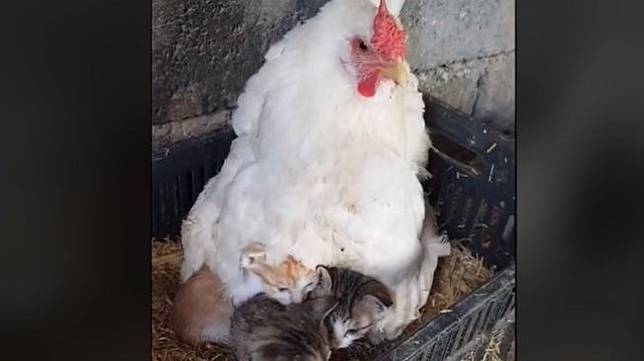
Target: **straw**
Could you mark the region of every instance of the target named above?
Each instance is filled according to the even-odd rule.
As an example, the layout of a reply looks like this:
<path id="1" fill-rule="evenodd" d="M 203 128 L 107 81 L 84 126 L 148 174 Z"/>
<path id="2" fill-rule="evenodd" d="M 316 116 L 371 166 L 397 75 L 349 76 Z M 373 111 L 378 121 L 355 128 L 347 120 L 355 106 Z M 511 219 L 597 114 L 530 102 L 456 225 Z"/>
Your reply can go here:
<path id="1" fill-rule="evenodd" d="M 179 272 L 182 255 L 181 244 L 171 241 L 153 242 L 152 249 L 152 361 L 186 361 L 190 360 L 217 361 L 235 361 L 231 348 L 221 345 L 205 343 L 195 346 L 179 341 L 168 325 L 168 318 L 172 305 L 172 301 L 179 286 Z M 485 267 L 481 258 L 472 255 L 471 251 L 457 242 L 453 242 L 451 256 L 440 259 L 434 275 L 434 281 L 428 302 L 423 309 L 421 318 L 415 322 L 403 333 L 403 337 L 442 313 L 449 312 L 452 305 L 491 278 L 492 272 Z M 371 360 L 378 348 L 374 348 L 365 340 L 361 340 L 350 348 L 333 354 L 332 360 Z M 487 354 L 486 360 L 495 360 L 492 346 Z"/>

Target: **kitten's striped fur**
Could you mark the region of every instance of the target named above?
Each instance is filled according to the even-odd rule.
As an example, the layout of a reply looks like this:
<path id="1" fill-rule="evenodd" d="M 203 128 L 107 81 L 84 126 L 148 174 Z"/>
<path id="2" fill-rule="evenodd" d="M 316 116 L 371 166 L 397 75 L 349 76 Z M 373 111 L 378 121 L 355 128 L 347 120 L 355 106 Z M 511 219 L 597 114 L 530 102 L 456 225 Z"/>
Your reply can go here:
<path id="1" fill-rule="evenodd" d="M 331 349 L 328 338 L 329 333 L 323 320 L 335 306 L 337 302 L 333 296 L 326 296 L 314 298 L 298 304 L 283 305 L 263 294 L 255 296 L 241 304 L 234 312 L 231 323 L 231 336 L 239 361 L 326 361 L 330 356 Z"/>
<path id="2" fill-rule="evenodd" d="M 318 297 L 326 295 L 334 295 L 339 303 L 325 320 L 331 334 L 330 341 L 333 348 L 342 348 L 347 347 L 354 341 L 363 337 L 371 332 L 375 332 L 374 325 L 384 316 L 385 312 L 393 303 L 389 290 L 380 282 L 373 278 L 352 270 L 341 268 L 318 266 L 317 270 L 320 276 L 318 287 L 311 293 L 312 297 Z"/>

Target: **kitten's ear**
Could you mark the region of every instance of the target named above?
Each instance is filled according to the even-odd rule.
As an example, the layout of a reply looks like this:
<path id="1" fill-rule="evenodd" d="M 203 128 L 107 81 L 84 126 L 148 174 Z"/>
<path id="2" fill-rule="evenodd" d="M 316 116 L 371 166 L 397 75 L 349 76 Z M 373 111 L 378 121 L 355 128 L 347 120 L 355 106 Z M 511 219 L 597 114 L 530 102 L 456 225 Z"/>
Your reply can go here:
<path id="1" fill-rule="evenodd" d="M 240 260 L 240 265 L 243 271 L 249 271 L 258 276 L 266 283 L 270 283 L 271 276 L 273 271 L 271 267 L 265 263 L 266 259 L 266 253 L 264 245 L 258 242 L 254 242 L 242 249 Z"/>
<path id="2" fill-rule="evenodd" d="M 314 314 L 316 318 L 322 321 L 333 311 L 338 304 L 337 300 L 334 296 L 328 295 L 330 296 L 325 296 L 314 298 L 309 301 Z"/>
<path id="3" fill-rule="evenodd" d="M 364 291 L 364 295 L 354 307 L 358 308 L 360 312 L 366 312 L 376 318 L 392 305 L 393 303 L 390 292 L 388 290 L 383 284 L 374 281 L 370 283 Z"/>
<path id="4" fill-rule="evenodd" d="M 386 308 L 390 307 L 393 303 L 393 301 L 390 293 L 386 286 L 379 282 L 374 280 L 375 281 L 370 282 L 364 291 L 364 295 L 369 295 L 379 300 L 382 305 Z"/>
<path id="5" fill-rule="evenodd" d="M 386 311 L 388 307 L 378 298 L 372 295 L 365 295 L 360 301 L 353 306 L 353 314 L 368 314 L 372 320 L 377 320 Z"/>
<path id="6" fill-rule="evenodd" d="M 327 293 L 330 293 L 332 289 L 332 280 L 329 272 L 327 268 L 323 266 L 319 265 L 316 267 L 316 271 L 318 275 L 318 284 L 317 288 Z"/>
<path id="7" fill-rule="evenodd" d="M 253 242 L 247 246 L 242 249 L 240 259 L 240 264 L 243 269 L 251 269 L 259 263 L 264 263 L 266 259 L 266 253 L 265 246 L 261 243 L 257 242 Z"/>

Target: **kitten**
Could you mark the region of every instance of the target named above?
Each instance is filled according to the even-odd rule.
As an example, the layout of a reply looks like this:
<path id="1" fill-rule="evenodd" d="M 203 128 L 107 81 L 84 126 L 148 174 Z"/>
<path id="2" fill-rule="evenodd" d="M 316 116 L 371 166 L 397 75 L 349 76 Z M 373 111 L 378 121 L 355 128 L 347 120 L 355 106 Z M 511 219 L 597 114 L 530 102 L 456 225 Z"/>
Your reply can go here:
<path id="1" fill-rule="evenodd" d="M 276 300 L 285 305 L 292 303 L 299 303 L 303 301 L 311 291 L 317 287 L 319 276 L 315 269 L 311 269 L 304 266 L 300 261 L 289 255 L 279 264 L 275 266 L 266 263 L 266 251 L 264 245 L 260 243 L 252 243 L 242 250 L 241 258 L 241 262 L 242 269 L 251 273 L 258 277 L 261 281 L 261 290 L 271 298 Z M 248 296 L 252 296 L 258 292 L 254 291 Z"/>
<path id="2" fill-rule="evenodd" d="M 219 277 L 205 265 L 201 270 L 192 275 L 186 282 L 181 285 L 175 297 L 170 317 L 170 326 L 181 340 L 194 344 L 202 341 L 217 342 L 226 342 L 230 332 L 230 318 L 233 312 L 233 304 L 230 294 Z M 263 244 L 253 243 L 242 250 L 240 262 L 242 268 L 257 276 L 258 285 L 253 285 L 249 290 L 251 296 L 263 291 L 270 297 L 284 304 L 301 302 L 317 285 L 319 277 L 315 270 L 306 268 L 292 256 L 287 256 L 279 265 L 270 265 L 265 262 L 266 254 Z"/>
<path id="3" fill-rule="evenodd" d="M 233 308 L 222 281 L 219 277 L 205 265 L 200 270 L 191 276 L 185 283 L 181 285 L 175 297 L 169 321 L 170 327 L 180 339 L 192 344 L 202 341 L 216 342 L 225 340 L 228 335 L 230 327 L 230 317 L 233 312 Z"/>
<path id="4" fill-rule="evenodd" d="M 352 270 L 341 268 L 318 266 L 317 270 L 320 278 L 318 287 L 311 293 L 310 297 L 319 297 L 329 295 L 335 296 L 339 303 L 325 320 L 331 334 L 330 338 L 331 346 L 335 349 L 348 347 L 352 342 L 363 337 L 369 333 L 370 340 L 377 340 L 377 330 L 373 327 L 385 316 L 385 312 L 394 304 L 391 295 L 387 288 L 380 282 L 373 278 Z"/>
<path id="5" fill-rule="evenodd" d="M 259 294 L 242 303 L 234 312 L 231 323 L 231 338 L 239 361 L 328 361 L 331 351 L 328 338 L 329 333 L 326 327 L 324 320 L 337 304 L 335 297 L 331 296 L 326 296 L 310 299 L 302 303 L 284 305 L 263 294 Z"/>

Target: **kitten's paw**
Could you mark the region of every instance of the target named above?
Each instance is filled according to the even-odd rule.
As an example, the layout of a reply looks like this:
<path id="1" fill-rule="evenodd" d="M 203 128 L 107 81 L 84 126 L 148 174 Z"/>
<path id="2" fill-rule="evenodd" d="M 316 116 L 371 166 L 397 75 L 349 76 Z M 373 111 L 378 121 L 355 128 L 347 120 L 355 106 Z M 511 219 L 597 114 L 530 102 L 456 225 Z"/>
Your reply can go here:
<path id="1" fill-rule="evenodd" d="M 384 334 L 385 339 L 388 340 L 394 340 L 400 336 L 403 332 L 405 329 L 407 325 L 395 328 L 385 329 Z"/>
<path id="2" fill-rule="evenodd" d="M 384 341 L 385 339 L 385 335 L 383 330 L 375 328 L 373 328 L 368 334 L 367 336 L 369 341 L 372 345 L 377 345 Z"/>

